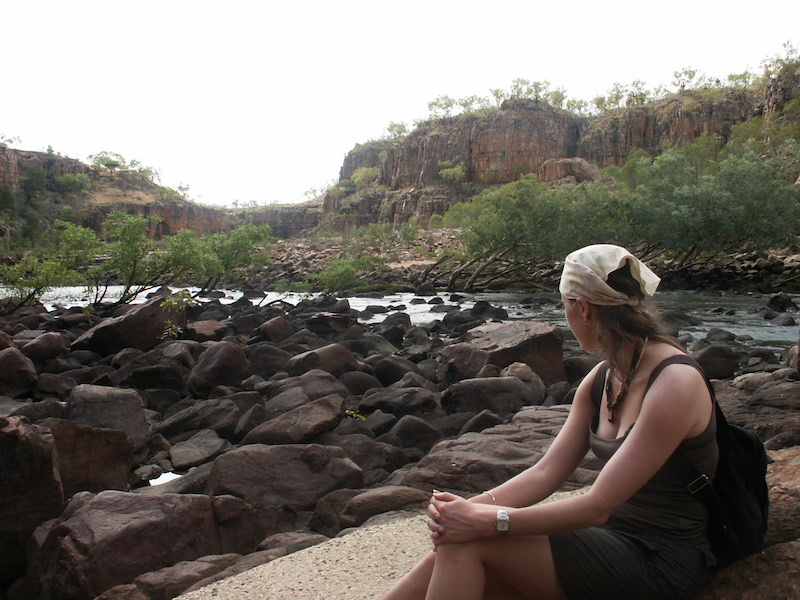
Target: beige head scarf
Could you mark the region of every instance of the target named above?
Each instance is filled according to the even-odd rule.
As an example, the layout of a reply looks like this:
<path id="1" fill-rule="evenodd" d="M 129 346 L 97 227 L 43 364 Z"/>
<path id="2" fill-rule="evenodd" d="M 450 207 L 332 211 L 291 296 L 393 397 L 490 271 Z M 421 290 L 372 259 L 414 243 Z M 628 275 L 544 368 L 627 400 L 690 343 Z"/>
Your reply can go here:
<path id="1" fill-rule="evenodd" d="M 639 283 L 645 295 L 653 296 L 661 279 L 643 263 L 624 248 L 608 244 L 589 245 L 566 256 L 559 288 L 562 296 L 571 299 L 581 297 L 593 304 L 609 306 L 628 304 L 632 303 L 634 299 L 610 287 L 606 282 L 610 273 L 624 266 L 625 262 L 629 262 L 631 274 Z"/>

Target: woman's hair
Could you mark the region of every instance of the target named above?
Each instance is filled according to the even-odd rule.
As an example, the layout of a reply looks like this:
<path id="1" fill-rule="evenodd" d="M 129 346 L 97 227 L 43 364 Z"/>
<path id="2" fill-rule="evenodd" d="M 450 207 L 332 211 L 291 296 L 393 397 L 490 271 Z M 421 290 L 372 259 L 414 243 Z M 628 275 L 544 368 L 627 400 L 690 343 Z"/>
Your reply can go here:
<path id="1" fill-rule="evenodd" d="M 622 350 L 626 343 L 635 342 L 646 339 L 667 343 L 676 347 L 680 347 L 659 317 L 651 312 L 645 300 L 645 296 L 640 284 L 631 274 L 629 262 L 622 267 L 608 274 L 607 282 L 610 287 L 627 295 L 633 299 L 633 303 L 611 306 L 596 305 L 599 322 L 599 340 L 611 365 L 624 376 L 629 369 L 629 365 L 621 363 Z"/>

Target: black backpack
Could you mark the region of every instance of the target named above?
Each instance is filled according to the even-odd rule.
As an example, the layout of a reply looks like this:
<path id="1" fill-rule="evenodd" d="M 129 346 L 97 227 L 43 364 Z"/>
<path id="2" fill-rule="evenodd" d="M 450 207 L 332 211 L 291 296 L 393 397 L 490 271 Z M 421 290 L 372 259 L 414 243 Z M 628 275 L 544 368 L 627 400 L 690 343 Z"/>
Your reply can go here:
<path id="1" fill-rule="evenodd" d="M 688 364 L 699 370 L 703 375 L 715 406 L 717 430 L 716 438 L 719 449 L 719 461 L 713 484 L 707 474 L 701 473 L 682 452 L 676 450 L 668 462 L 686 482 L 688 491 L 706 505 L 711 513 L 707 532 L 711 548 L 717 560 L 717 567 L 724 567 L 740 559 L 762 550 L 768 523 L 768 511 L 769 499 L 766 478 L 767 465 L 772 461 L 767 454 L 762 442 L 754 432 L 738 426 L 729 424 L 715 397 L 714 389 L 699 364 L 692 358 L 686 355 L 675 355 L 664 360 L 653 370 L 648 383 L 648 389 L 663 369 L 670 364 Z M 599 407 L 605 375 L 605 368 L 601 368 L 593 389 L 593 401 Z"/>

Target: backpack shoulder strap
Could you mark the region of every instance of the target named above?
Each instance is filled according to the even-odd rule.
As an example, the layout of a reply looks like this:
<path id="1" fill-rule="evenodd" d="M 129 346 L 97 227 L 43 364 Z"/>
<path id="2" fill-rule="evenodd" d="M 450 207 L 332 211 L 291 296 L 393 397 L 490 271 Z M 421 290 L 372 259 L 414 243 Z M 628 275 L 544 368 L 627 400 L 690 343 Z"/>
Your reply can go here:
<path id="1" fill-rule="evenodd" d="M 708 506 L 712 506 L 717 502 L 710 484 L 710 479 L 707 474 L 700 472 L 679 447 L 668 460 L 669 464 L 677 471 L 685 482 L 690 493 L 696 496 Z M 648 389 L 664 368 L 672 364 L 685 364 L 696 368 L 702 375 L 710 394 L 714 407 L 717 429 L 727 426 L 727 421 L 716 399 L 714 388 L 699 363 L 693 358 L 684 354 L 679 354 L 667 358 L 654 368 L 648 382 Z"/>
<path id="2" fill-rule="evenodd" d="M 604 361 L 600 366 L 592 384 L 591 393 L 592 402 L 596 409 L 599 408 L 602 398 L 603 391 L 605 383 L 605 379 L 608 367 L 607 361 Z"/>

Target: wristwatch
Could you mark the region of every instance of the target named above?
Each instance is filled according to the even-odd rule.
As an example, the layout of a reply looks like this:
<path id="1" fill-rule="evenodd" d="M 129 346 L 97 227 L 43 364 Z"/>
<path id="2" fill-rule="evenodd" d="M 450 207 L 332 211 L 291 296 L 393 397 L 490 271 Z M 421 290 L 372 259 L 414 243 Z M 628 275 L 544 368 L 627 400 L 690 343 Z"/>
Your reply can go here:
<path id="1" fill-rule="evenodd" d="M 497 512 L 495 523 L 495 527 L 499 536 L 505 537 L 509 535 L 510 527 L 510 516 L 507 510 L 500 509 Z"/>

